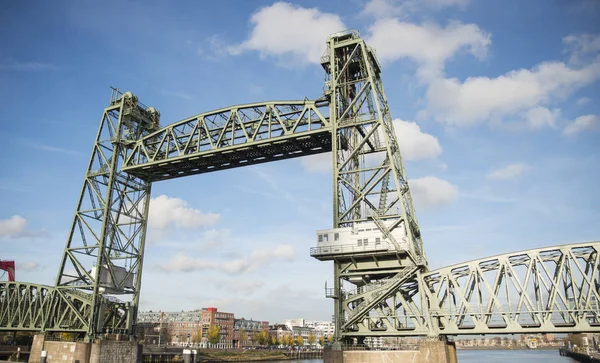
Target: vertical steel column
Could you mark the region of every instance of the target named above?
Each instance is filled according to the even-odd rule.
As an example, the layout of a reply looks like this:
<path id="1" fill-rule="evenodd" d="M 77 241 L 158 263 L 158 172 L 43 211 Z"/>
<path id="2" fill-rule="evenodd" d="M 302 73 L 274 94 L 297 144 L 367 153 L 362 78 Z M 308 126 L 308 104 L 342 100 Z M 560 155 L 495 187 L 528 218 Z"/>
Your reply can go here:
<path id="1" fill-rule="evenodd" d="M 72 225 L 63 255 L 56 282 L 57 298 L 55 317 L 63 314 L 57 309 L 71 309 L 78 320 L 87 322 L 83 325 L 64 319 L 62 324 L 66 330 L 75 329 L 85 331 L 86 339 L 90 340 L 99 334 L 110 332 L 132 335 L 141 285 L 142 265 L 151 188 L 151 183 L 121 171 L 126 156 L 135 141 L 159 128 L 159 114 L 155 109 L 142 105 L 132 93 L 121 94 L 113 89 L 110 105 L 104 111 L 80 195 Z M 74 295 L 79 300 L 87 302 L 91 308 L 83 310 L 72 304 Z"/>
<path id="2" fill-rule="evenodd" d="M 332 125 L 333 175 L 333 228 L 347 227 L 358 228 L 361 224 L 374 222 L 394 247 L 387 253 L 378 254 L 374 259 L 359 252 L 348 258 L 334 258 L 334 289 L 335 339 L 339 342 L 351 336 L 345 333 L 359 331 L 368 336 L 372 334 L 371 325 L 380 329 L 386 320 L 391 332 L 400 325 L 395 316 L 388 316 L 398 309 L 392 301 L 394 296 L 408 279 L 418 276 L 417 271 L 426 269 L 426 261 L 411 196 L 380 75 L 381 70 L 374 53 L 354 30 L 331 35 L 327 44 L 328 49 L 321 62 L 327 74 L 325 90 L 330 99 L 330 120 Z M 354 298 L 346 290 L 351 284 L 355 285 Z M 366 294 L 360 291 L 372 291 Z"/>

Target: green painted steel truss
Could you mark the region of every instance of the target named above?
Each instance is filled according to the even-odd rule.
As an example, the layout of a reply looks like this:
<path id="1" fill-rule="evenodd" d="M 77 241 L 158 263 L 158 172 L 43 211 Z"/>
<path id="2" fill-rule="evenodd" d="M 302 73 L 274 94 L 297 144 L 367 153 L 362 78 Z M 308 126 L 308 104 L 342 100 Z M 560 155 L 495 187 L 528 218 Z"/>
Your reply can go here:
<path id="1" fill-rule="evenodd" d="M 331 151 L 331 123 L 327 117 L 328 101 L 324 99 L 320 101 L 281 101 L 240 105 L 200 114 L 173 124 L 148 135 L 136 142 L 126 160 L 123 171 L 149 181 L 156 181 L 273 161 Z"/>
<path id="2" fill-rule="evenodd" d="M 600 278 L 598 269 L 600 265 L 600 242 L 590 242 L 529 250 L 510 253 L 446 267 L 437 270 L 415 274 L 393 286 L 393 281 L 380 282 L 342 293 L 342 301 L 345 308 L 341 317 L 347 330 L 345 336 L 368 336 L 502 334 L 590 332 L 600 332 Z M 361 304 L 370 304 L 366 310 L 360 308 Z"/>
<path id="3" fill-rule="evenodd" d="M 89 320 L 92 313 L 92 296 L 77 289 L 66 290 L 48 286 L 18 282 L 0 282 L 0 330 L 11 331 L 45 331 L 87 333 L 89 325 Z M 102 323 L 106 331 L 117 333 L 127 333 L 126 327 L 130 325 L 130 316 L 131 304 L 103 297 L 101 303 L 104 307 L 104 312 L 101 318 Z"/>

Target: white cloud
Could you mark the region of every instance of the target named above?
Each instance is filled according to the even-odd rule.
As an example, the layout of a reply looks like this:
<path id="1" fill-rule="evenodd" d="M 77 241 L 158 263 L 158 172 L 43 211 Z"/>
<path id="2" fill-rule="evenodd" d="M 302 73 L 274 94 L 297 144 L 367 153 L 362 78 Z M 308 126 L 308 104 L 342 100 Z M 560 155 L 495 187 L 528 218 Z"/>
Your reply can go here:
<path id="1" fill-rule="evenodd" d="M 573 121 L 571 122 L 564 128 L 563 133 L 568 136 L 572 136 L 577 134 L 583 131 L 588 130 L 600 129 L 600 117 L 596 115 L 583 115 L 578 117 Z"/>
<path id="2" fill-rule="evenodd" d="M 487 176 L 489 179 L 493 179 L 502 180 L 512 179 L 520 175 L 530 167 L 526 164 L 522 163 L 514 163 L 502 168 L 491 171 Z"/>
<path id="3" fill-rule="evenodd" d="M 450 204 L 458 198 L 458 187 L 455 186 L 444 180 L 430 176 L 416 179 L 409 180 L 409 183 L 416 208 L 428 208 Z"/>
<path id="4" fill-rule="evenodd" d="M 407 160 L 417 160 L 436 157 L 441 154 L 442 149 L 437 138 L 436 137 L 421 131 L 420 127 L 414 122 L 404 121 L 400 119 L 395 119 L 393 123 L 397 139 L 403 158 Z"/>
<path id="5" fill-rule="evenodd" d="M 151 199 L 149 213 L 149 226 L 154 229 L 161 230 L 166 230 L 174 227 L 192 229 L 204 227 L 216 224 L 220 218 L 220 214 L 204 213 L 196 209 L 189 207 L 187 202 L 178 198 L 171 198 L 165 195 L 161 195 Z"/>
<path id="6" fill-rule="evenodd" d="M 571 54 L 569 62 L 575 64 L 587 63 L 600 52 L 600 34 L 581 34 L 579 35 L 570 35 L 563 38 L 563 42 L 567 48 L 564 51 Z"/>
<path id="7" fill-rule="evenodd" d="M 258 51 L 261 56 L 271 56 L 276 58 L 282 66 L 291 67 L 304 66 L 311 63 L 318 63 L 325 49 L 325 42 L 329 34 L 347 29 L 338 15 L 322 12 L 316 8 L 304 8 L 293 4 L 282 2 L 277 2 L 270 6 L 263 7 L 251 16 L 250 21 L 252 27 L 249 38 L 242 43 L 228 48 L 229 53 L 234 55 L 251 50 Z"/>
<path id="8" fill-rule="evenodd" d="M 301 158 L 301 163 L 305 170 L 311 173 L 322 173 L 326 172 L 331 173 L 332 171 L 332 166 L 333 162 L 332 157 L 332 152 L 320 154 L 311 155 Z"/>
<path id="9" fill-rule="evenodd" d="M 28 237 L 37 237 L 42 236 L 48 233 L 44 230 L 36 231 L 32 231 L 28 230 L 28 221 L 24 218 L 18 215 L 15 215 L 7 219 L 0 219 L 0 238 L 10 238 L 14 239 Z"/>
<path id="10" fill-rule="evenodd" d="M 546 127 L 555 128 L 557 120 L 560 115 L 560 110 L 556 109 L 550 110 L 544 107 L 538 106 L 528 110 L 525 114 L 525 119 L 526 123 L 530 128 L 535 130 L 540 129 Z"/>
<path id="11" fill-rule="evenodd" d="M 484 32 L 475 24 L 463 24 L 459 22 L 450 22 L 445 28 L 433 23 L 424 23 L 420 25 L 407 22 L 402 22 L 397 19 L 389 18 L 376 21 L 369 29 L 369 34 L 367 38 L 367 43 L 376 49 L 378 59 L 383 62 L 389 62 L 404 58 L 411 58 L 421 66 L 425 66 L 427 76 L 431 76 L 430 71 L 438 71 L 442 69 L 444 62 L 461 50 L 465 50 L 479 58 L 486 57 L 487 49 L 491 42 L 491 35 Z"/>
<path id="12" fill-rule="evenodd" d="M 216 270 L 228 274 L 234 275 L 243 273 L 256 271 L 266 266 L 275 260 L 291 261 L 295 257 L 295 252 L 293 246 L 288 244 L 280 244 L 274 248 L 262 250 L 257 250 L 246 256 L 226 262 L 196 258 L 191 257 L 185 253 L 179 253 L 163 264 L 158 266 L 167 272 L 188 272 L 204 270 Z"/>
<path id="13" fill-rule="evenodd" d="M 541 123 L 554 122 L 549 110 L 544 111 L 540 108 L 556 99 L 563 99 L 575 90 L 600 78 L 600 60 L 581 68 L 572 67 L 560 62 L 549 62 L 543 63 L 531 69 L 522 69 L 510 72 L 494 78 L 486 77 L 471 77 L 463 81 L 453 78 L 441 78 L 431 81 L 427 94 L 429 112 L 433 114 L 437 120 L 449 125 L 460 126 L 467 126 L 490 120 L 502 120 L 505 116 L 520 115 L 527 121 L 531 114 L 546 114 L 542 119 Z M 539 120 L 531 126 L 541 126 Z"/>

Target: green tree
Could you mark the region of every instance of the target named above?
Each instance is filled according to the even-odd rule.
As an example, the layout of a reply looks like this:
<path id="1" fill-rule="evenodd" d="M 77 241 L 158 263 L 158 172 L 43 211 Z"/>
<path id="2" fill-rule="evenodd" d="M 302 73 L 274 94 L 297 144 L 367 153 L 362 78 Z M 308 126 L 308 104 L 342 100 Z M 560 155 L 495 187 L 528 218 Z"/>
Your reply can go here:
<path id="1" fill-rule="evenodd" d="M 299 336 L 294 339 L 294 343 L 299 346 L 305 345 L 304 344 L 304 338 L 301 336 Z"/>
<path id="2" fill-rule="evenodd" d="M 312 333 L 310 334 L 309 334 L 308 338 L 308 342 L 311 346 L 315 344 L 316 340 L 316 335 Z"/>
<path id="3" fill-rule="evenodd" d="M 61 341 L 74 341 L 77 335 L 75 333 L 71 333 L 63 332 L 64 333 L 60 333 L 60 337 Z"/>
<path id="4" fill-rule="evenodd" d="M 324 340 L 325 340 L 324 336 L 320 336 L 319 339 L 319 344 L 322 346 L 324 346 Z"/>
<path id="5" fill-rule="evenodd" d="M 212 344 L 216 344 L 220 341 L 221 337 L 220 332 L 221 328 L 219 325 L 215 324 L 210 326 L 207 332 L 207 336 L 208 342 Z"/>
<path id="6" fill-rule="evenodd" d="M 268 330 L 263 330 L 256 334 L 256 342 L 257 340 L 260 345 L 268 345 L 269 341 L 269 335 L 267 331 Z"/>
<path id="7" fill-rule="evenodd" d="M 194 332 L 193 333 L 191 338 L 191 342 L 194 343 L 200 343 L 202 340 L 202 332 L 201 327 Z"/>
<path id="8" fill-rule="evenodd" d="M 238 333 L 239 339 L 240 349 L 245 344 L 248 339 L 248 335 L 245 329 L 241 328 Z"/>

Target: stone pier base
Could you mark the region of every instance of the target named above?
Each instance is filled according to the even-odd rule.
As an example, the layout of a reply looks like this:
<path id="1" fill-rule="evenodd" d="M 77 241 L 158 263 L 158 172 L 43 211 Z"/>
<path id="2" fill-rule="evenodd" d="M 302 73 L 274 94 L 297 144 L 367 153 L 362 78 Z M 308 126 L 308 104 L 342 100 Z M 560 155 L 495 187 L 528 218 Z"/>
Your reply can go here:
<path id="1" fill-rule="evenodd" d="M 341 350 L 328 350 L 324 352 L 324 363 L 387 363 L 396 362 L 400 363 L 404 362 L 421 363 L 457 363 L 456 348 L 454 342 L 435 341 L 423 340 L 420 344 L 420 349 L 411 351 L 383 351 L 371 350 L 367 351 Z"/>
<path id="2" fill-rule="evenodd" d="M 47 351 L 47 363 L 141 363 L 142 359 L 142 346 L 136 342 L 130 341 L 99 340 L 93 343 L 73 342 L 51 341 L 46 340 L 43 334 L 35 335 L 30 353 L 29 363 L 39 363 L 42 350 Z"/>

